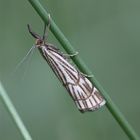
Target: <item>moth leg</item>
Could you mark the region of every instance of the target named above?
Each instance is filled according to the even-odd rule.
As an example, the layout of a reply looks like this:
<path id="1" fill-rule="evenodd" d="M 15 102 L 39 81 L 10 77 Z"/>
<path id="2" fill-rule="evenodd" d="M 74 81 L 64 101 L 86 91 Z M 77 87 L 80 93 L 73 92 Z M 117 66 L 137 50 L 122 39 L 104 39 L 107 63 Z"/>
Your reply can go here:
<path id="1" fill-rule="evenodd" d="M 43 38 L 44 42 L 46 38 L 47 40 L 48 35 L 48 31 L 50 27 L 51 23 L 50 22 L 51 18 L 49 13 L 48 16 L 48 24 L 45 23 L 44 28 Z"/>
<path id="2" fill-rule="evenodd" d="M 55 50 L 60 51 L 58 50 L 60 49 L 55 46 L 49 43 L 47 43 L 47 44 L 50 49 L 53 48 Z"/>
<path id="3" fill-rule="evenodd" d="M 44 25 L 43 38 L 42 36 L 43 41 L 45 41 L 46 37 L 45 33 L 46 35 L 46 30 L 47 26 L 45 22 Z"/>
<path id="4" fill-rule="evenodd" d="M 73 54 L 65 54 L 62 52 L 61 52 L 64 58 L 67 60 L 71 63 L 72 61 L 71 62 L 71 57 L 77 56 L 76 55 L 80 52 L 76 52 Z"/>
<path id="5" fill-rule="evenodd" d="M 74 54 L 62 54 L 66 57 L 73 57 L 79 54 L 79 52 L 75 52 Z"/>
<path id="6" fill-rule="evenodd" d="M 80 73 L 84 76 L 90 78 L 90 77 L 94 77 L 94 75 L 93 74 L 89 75 L 85 74 L 81 72 Z"/>
<path id="7" fill-rule="evenodd" d="M 40 36 L 34 32 L 32 30 L 29 24 L 27 24 L 28 30 L 29 32 L 34 38 L 39 39 L 40 39 Z"/>

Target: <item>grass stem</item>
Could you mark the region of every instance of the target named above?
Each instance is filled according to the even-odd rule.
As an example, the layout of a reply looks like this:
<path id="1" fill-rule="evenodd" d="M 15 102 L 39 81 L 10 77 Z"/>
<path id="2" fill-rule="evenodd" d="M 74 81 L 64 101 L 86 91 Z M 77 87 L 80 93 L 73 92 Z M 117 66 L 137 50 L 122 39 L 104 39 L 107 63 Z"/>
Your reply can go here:
<path id="1" fill-rule="evenodd" d="M 92 82 L 99 90 L 104 96 L 107 102 L 106 105 L 108 109 L 116 120 L 121 127 L 129 138 L 132 140 L 140 140 L 140 138 L 139 137 L 123 115 L 115 104 L 104 89 L 103 88 L 95 77 L 90 78 L 90 79 Z M 76 52 L 74 48 L 72 46 L 68 40 L 60 30 L 53 20 L 51 18 L 50 20 L 50 29 L 51 31 L 63 47 L 69 55 L 70 54 L 74 54 Z M 38 0 L 28 0 L 32 6 L 40 16 L 44 22 L 48 24 L 48 14 L 44 8 L 42 6 Z M 72 59 L 79 69 L 84 73 L 88 75 L 92 75 L 91 71 L 90 71 L 86 65 L 82 60 L 79 55 L 76 56 L 72 58 Z"/>

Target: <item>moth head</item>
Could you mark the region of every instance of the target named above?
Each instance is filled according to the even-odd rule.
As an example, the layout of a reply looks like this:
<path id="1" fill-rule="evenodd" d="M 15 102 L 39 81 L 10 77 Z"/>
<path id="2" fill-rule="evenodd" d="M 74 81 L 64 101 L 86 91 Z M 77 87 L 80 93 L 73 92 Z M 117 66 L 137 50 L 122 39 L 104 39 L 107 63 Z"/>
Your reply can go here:
<path id="1" fill-rule="evenodd" d="M 43 44 L 44 46 L 44 40 L 39 38 L 37 38 L 35 44 L 37 48 L 38 46 L 38 48 L 42 46 Z"/>

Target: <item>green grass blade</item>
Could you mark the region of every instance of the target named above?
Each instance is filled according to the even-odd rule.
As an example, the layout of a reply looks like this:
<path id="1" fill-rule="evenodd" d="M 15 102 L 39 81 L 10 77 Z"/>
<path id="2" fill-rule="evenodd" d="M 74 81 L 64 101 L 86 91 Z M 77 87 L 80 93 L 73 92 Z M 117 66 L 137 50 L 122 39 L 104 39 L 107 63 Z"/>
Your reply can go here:
<path id="1" fill-rule="evenodd" d="M 14 106 L 12 102 L 8 96 L 3 86 L 2 85 L 1 81 L 0 84 L 0 98 L 5 106 L 8 112 L 11 116 L 20 133 L 25 140 L 32 140 L 32 139 L 29 133 L 23 123 Z"/>

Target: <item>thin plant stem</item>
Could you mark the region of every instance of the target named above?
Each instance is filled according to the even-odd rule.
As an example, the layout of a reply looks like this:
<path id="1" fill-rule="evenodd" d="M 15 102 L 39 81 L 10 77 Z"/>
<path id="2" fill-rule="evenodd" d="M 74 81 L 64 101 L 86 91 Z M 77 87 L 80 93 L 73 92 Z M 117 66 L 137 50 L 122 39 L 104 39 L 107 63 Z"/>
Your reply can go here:
<path id="1" fill-rule="evenodd" d="M 120 111 L 118 108 L 101 85 L 95 77 L 95 76 L 90 78 L 91 81 L 98 89 L 104 96 L 107 102 L 106 105 L 108 109 L 113 116 L 121 127 L 126 134 L 129 138 L 129 139 L 134 140 L 140 140 L 139 136 L 136 133 L 132 127 L 128 122 L 124 116 Z M 49 19 L 50 25 L 50 29 L 51 31 L 69 55 L 70 54 L 74 54 L 76 52 L 74 48 L 72 46 L 68 40 L 60 30 L 53 20 L 51 18 Z M 28 0 L 32 6 L 40 16 L 44 22 L 48 24 L 48 15 L 47 11 L 46 11 L 38 0 Z M 79 69 L 84 73 L 88 75 L 92 75 L 91 71 L 89 69 L 86 65 L 82 60 L 78 54 L 77 56 L 73 57 L 72 58 L 72 59 Z"/>
<path id="2" fill-rule="evenodd" d="M 13 104 L 5 90 L 1 82 L 0 83 L 0 98 L 5 106 L 8 112 L 11 116 L 18 129 L 20 133 L 24 139 L 25 140 L 32 140 L 31 136 L 30 135 L 22 121 L 15 108 Z"/>

